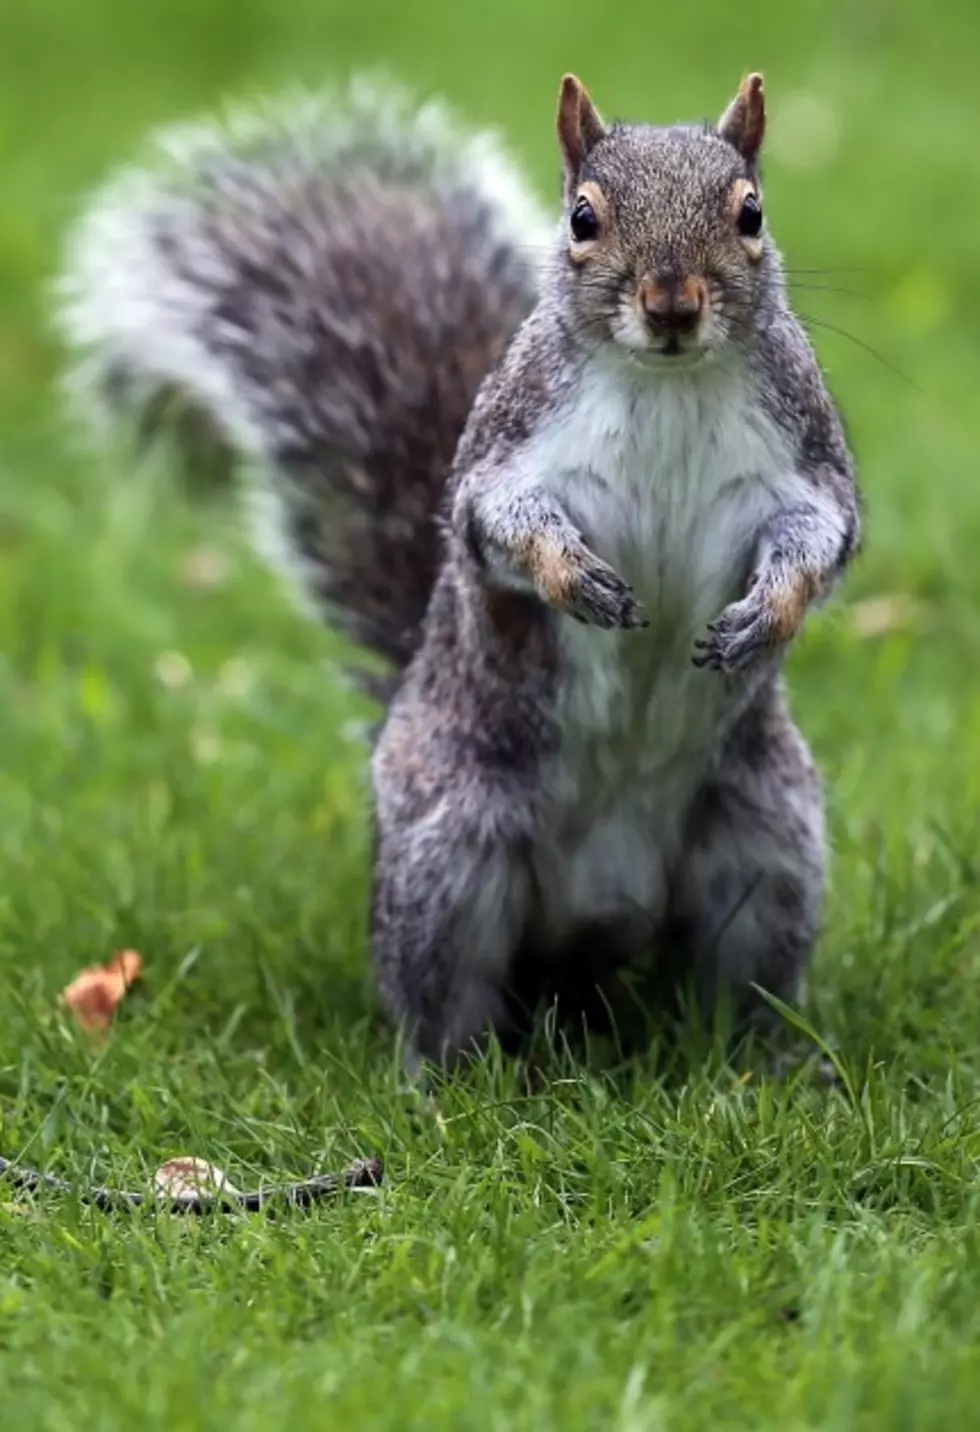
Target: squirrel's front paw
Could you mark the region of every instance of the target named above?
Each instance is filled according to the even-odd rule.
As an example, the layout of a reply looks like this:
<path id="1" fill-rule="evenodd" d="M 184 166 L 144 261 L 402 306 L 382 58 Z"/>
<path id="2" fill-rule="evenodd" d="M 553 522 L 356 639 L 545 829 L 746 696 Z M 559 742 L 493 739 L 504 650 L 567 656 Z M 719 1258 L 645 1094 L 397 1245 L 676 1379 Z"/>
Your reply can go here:
<path id="1" fill-rule="evenodd" d="M 535 584 L 539 593 L 548 604 L 571 615 L 583 623 L 603 628 L 635 629 L 649 624 L 643 607 L 634 599 L 631 588 L 610 565 L 597 556 L 577 535 L 560 539 L 548 535 L 535 542 L 533 565 Z"/>
<path id="2" fill-rule="evenodd" d="M 755 660 L 790 642 L 798 632 L 813 594 L 813 584 L 806 573 L 794 571 L 787 573 L 757 575 L 748 596 L 727 606 L 716 620 L 708 626 L 706 637 L 695 642 L 694 664 L 729 673 L 743 669 Z"/>

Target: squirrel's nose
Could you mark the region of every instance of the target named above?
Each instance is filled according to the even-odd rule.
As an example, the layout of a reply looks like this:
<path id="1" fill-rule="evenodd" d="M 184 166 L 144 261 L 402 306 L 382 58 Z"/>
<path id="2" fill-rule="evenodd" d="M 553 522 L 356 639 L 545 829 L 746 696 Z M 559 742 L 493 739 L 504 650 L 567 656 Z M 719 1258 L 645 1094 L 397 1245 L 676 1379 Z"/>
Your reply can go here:
<path id="1" fill-rule="evenodd" d="M 668 280 L 647 276 L 639 284 L 639 302 L 648 324 L 655 333 L 662 336 L 677 336 L 693 333 L 707 304 L 705 284 L 700 279 Z"/>

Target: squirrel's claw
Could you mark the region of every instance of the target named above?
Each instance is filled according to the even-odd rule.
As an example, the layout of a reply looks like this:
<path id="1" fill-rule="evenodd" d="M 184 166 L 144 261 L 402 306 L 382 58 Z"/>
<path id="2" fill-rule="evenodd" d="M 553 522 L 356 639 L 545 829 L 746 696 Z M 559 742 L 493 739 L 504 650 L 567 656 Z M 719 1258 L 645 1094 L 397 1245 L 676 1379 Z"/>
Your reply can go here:
<path id="1" fill-rule="evenodd" d="M 775 645 L 773 626 L 766 604 L 753 596 L 727 606 L 718 618 L 706 627 L 707 636 L 694 642 L 693 664 L 699 667 L 730 673 L 744 669 L 755 659 L 772 651 Z"/>
<path id="2" fill-rule="evenodd" d="M 695 641 L 694 665 L 730 672 L 742 669 L 758 658 L 788 644 L 798 633 L 816 586 L 812 575 L 805 570 L 774 567 L 755 572 L 750 580 L 748 595 L 729 605 L 707 628 L 707 638 Z"/>
<path id="3" fill-rule="evenodd" d="M 649 620 L 642 606 L 633 597 L 631 588 L 606 564 L 597 562 L 581 572 L 569 597 L 568 611 L 592 625 L 605 629 L 635 629 L 648 626 Z"/>
<path id="4" fill-rule="evenodd" d="M 637 629 L 649 626 L 649 620 L 641 604 L 635 600 L 626 584 L 607 579 L 606 574 L 599 576 L 590 573 L 582 578 L 570 598 L 567 607 L 568 612 L 582 622 L 604 629 Z"/>
<path id="5" fill-rule="evenodd" d="M 632 587 L 608 564 L 593 552 L 577 535 L 573 541 L 567 541 L 558 553 L 547 551 L 543 561 L 539 552 L 539 590 L 547 602 L 582 623 L 604 629 L 638 629 L 650 624 L 642 605 L 634 599 Z"/>

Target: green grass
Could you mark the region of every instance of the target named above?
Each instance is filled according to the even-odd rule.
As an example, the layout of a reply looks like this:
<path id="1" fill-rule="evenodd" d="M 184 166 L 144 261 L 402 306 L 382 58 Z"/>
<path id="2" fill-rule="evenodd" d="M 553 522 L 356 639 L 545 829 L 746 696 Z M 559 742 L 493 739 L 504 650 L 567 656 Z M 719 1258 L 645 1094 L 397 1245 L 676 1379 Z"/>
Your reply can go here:
<path id="1" fill-rule="evenodd" d="M 687 7 L 504 0 L 494 5 L 250 0 L 29 0 L 4 16 L 0 96 L 0 1151 L 75 1178 L 138 1187 L 164 1159 L 186 1151 L 215 1160 L 239 1184 L 336 1167 L 363 1153 L 385 1157 L 386 1188 L 302 1215 L 181 1220 L 148 1212 L 108 1219 L 59 1196 L 0 1202 L 0 1374 L 5 1429 L 330 1427 L 926 1429 L 976 1425 L 980 1400 L 980 888 L 980 519 L 978 365 L 980 351 L 978 14 L 973 0 L 700 1 Z M 367 835 L 363 764 L 351 728 L 366 712 L 330 676 L 331 638 L 301 624 L 216 511 L 192 511 L 159 470 L 139 476 L 77 454 L 53 393 L 59 357 L 45 326 L 44 287 L 79 195 L 151 125 L 235 94 L 381 61 L 506 130 L 544 186 L 555 184 L 551 113 L 561 71 L 578 67 L 606 110 L 665 119 L 718 112 L 746 67 L 767 69 L 772 111 L 768 212 L 792 266 L 823 270 L 804 282 L 862 293 L 798 291 L 799 308 L 877 348 L 909 381 L 827 329 L 815 334 L 852 429 L 868 498 L 868 550 L 836 611 L 813 623 L 790 668 L 797 712 L 825 767 L 835 854 L 829 925 L 814 978 L 813 1021 L 838 1042 L 849 1083 L 834 1091 L 746 1078 L 689 1049 L 619 1067 L 564 1061 L 546 1091 L 527 1096 L 513 1067 L 496 1065 L 439 1092 L 440 1119 L 404 1087 L 390 1033 L 377 1013 L 364 947 Z M 148 965 L 107 1049 L 94 1054 L 60 1014 L 56 994 L 79 966 L 136 945 Z M 918 601 L 924 616 L 876 638 L 856 633 L 848 606 L 895 593 Z M 188 584 L 186 558 L 203 543 L 227 555 L 228 574 L 215 588 Z M 176 688 L 159 679 L 164 653 L 182 653 L 190 675 Z"/>

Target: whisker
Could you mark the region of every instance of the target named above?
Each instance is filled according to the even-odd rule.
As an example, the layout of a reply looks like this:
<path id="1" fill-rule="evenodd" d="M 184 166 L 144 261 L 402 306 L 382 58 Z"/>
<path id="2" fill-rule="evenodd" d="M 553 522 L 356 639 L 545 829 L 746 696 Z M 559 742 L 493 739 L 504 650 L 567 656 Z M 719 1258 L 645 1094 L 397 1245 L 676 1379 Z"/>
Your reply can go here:
<path id="1" fill-rule="evenodd" d="M 801 283 L 792 283 L 793 291 L 816 292 L 824 292 L 844 295 L 870 302 L 874 302 L 874 295 L 844 287 L 833 285 L 825 285 Z"/>
<path id="2" fill-rule="evenodd" d="M 906 373 L 886 358 L 871 345 L 848 331 L 824 320 L 815 318 L 808 314 L 800 313 L 799 316 L 806 324 L 821 328 L 845 338 L 877 359 L 884 367 L 888 369 L 919 393 L 925 396 L 925 390 Z"/>
<path id="3" fill-rule="evenodd" d="M 824 329 L 847 339 L 873 357 L 887 369 L 893 373 L 922 395 L 927 396 L 926 391 L 905 372 L 894 364 L 867 342 L 845 329 L 797 310 L 797 315 L 805 325 Z M 726 322 L 751 337 L 758 337 L 757 331 L 748 323 L 734 314 L 728 313 L 724 315 Z"/>

